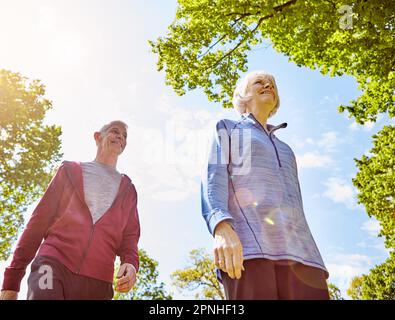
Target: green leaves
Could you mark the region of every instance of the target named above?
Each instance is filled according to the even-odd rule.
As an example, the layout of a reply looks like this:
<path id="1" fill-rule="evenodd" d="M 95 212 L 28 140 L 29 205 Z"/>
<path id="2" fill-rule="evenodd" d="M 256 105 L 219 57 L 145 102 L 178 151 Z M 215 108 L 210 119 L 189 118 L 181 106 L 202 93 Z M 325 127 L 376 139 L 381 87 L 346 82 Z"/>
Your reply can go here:
<path id="1" fill-rule="evenodd" d="M 360 192 L 358 196 L 359 203 L 363 203 L 369 216 L 374 217 L 380 222 L 381 229 L 379 236 L 385 237 L 385 243 L 386 247 L 393 250 L 395 247 L 395 126 L 384 126 L 383 129 L 373 136 L 373 141 L 374 147 L 370 150 L 371 156 L 369 157 L 364 155 L 360 160 L 355 159 L 359 171 L 353 181 L 354 185 L 358 188 Z M 395 252 L 391 251 L 389 259 L 382 264 L 377 266 L 371 270 L 369 274 L 354 278 L 347 293 L 354 299 L 382 299 L 395 300 Z"/>
<path id="2" fill-rule="evenodd" d="M 328 283 L 328 288 L 329 292 L 330 300 L 343 300 L 345 299 L 341 296 L 341 292 L 339 288 L 335 285 L 331 283 Z"/>
<path id="3" fill-rule="evenodd" d="M 183 95 L 188 90 L 202 88 L 210 101 L 222 102 L 224 107 L 232 107 L 230 103 L 234 88 L 240 74 L 247 69 L 248 52 L 263 41 L 270 39 L 274 49 L 282 53 L 299 66 L 306 66 L 313 69 L 320 69 L 321 73 L 336 76 L 347 74 L 355 76 L 364 93 L 348 106 L 343 106 L 339 111 L 348 110 L 351 116 L 355 117 L 358 123 L 375 119 L 378 113 L 389 111 L 392 116 L 395 112 L 394 103 L 394 93 L 393 68 L 395 64 L 394 33 L 394 21 L 395 3 L 391 1 L 354 1 L 347 3 L 353 15 L 346 17 L 347 12 L 339 13 L 338 9 L 344 5 L 344 1 L 337 0 L 329 1 L 280 1 L 196 0 L 179 0 L 175 21 L 169 28 L 166 36 L 150 42 L 153 52 L 158 54 L 158 70 L 164 70 L 166 74 L 166 83 L 174 88 L 176 94 Z M 341 28 L 339 23 L 342 19 L 352 19 L 352 29 Z"/>
<path id="4" fill-rule="evenodd" d="M 185 290 L 196 292 L 195 297 L 197 299 L 222 300 L 226 298 L 217 279 L 215 271 L 215 266 L 213 262 L 213 258 L 202 249 L 193 249 L 190 253 L 190 266 L 186 267 L 185 269 L 177 270 L 171 275 L 173 285 L 179 289 L 180 291 Z"/>
<path id="5" fill-rule="evenodd" d="M 42 194 L 50 180 L 62 156 L 60 152 L 61 143 L 60 139 L 61 129 L 55 125 L 49 126 L 43 124 L 46 111 L 52 108 L 52 103 L 44 97 L 46 88 L 37 80 L 29 81 L 19 74 L 4 70 L 0 70 L 0 208 L 0 259 L 5 260 L 9 257 L 12 244 L 16 239 L 18 232 L 23 225 L 23 214 L 29 205 Z"/>
<path id="6" fill-rule="evenodd" d="M 390 257 L 383 263 L 374 267 L 368 275 L 363 275 L 359 277 L 354 277 L 347 292 L 354 300 L 395 300 L 395 253 L 391 251 Z"/>
<path id="7" fill-rule="evenodd" d="M 374 147 L 370 150 L 372 157 L 363 156 L 360 160 L 354 159 L 358 167 L 359 171 L 353 181 L 354 185 L 359 189 L 358 200 L 365 205 L 368 215 L 374 217 L 379 221 L 382 228 L 380 234 L 385 237 L 385 243 L 388 248 L 395 248 L 395 126 L 386 126 L 379 132 L 373 136 Z"/>
<path id="8" fill-rule="evenodd" d="M 165 291 L 163 282 L 158 283 L 158 279 L 159 274 L 157 270 L 158 262 L 153 259 L 149 257 L 145 250 L 140 249 L 139 251 L 140 267 L 138 272 L 136 284 L 130 293 L 114 293 L 114 300 L 171 300 L 172 296 Z M 118 273 L 119 265 L 117 265 L 114 275 L 114 282 Z"/>

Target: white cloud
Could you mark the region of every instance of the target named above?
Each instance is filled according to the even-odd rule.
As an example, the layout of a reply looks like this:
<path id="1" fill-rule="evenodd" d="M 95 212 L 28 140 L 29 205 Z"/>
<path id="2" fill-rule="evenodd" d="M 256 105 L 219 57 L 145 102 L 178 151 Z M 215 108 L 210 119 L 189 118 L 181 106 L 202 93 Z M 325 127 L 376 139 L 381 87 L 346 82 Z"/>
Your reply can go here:
<path id="1" fill-rule="evenodd" d="M 296 141 L 295 144 L 299 147 L 305 147 L 309 146 L 318 148 L 317 153 L 327 153 L 325 154 L 336 152 L 337 150 L 336 149 L 340 144 L 344 142 L 344 139 L 340 138 L 340 136 L 339 132 L 333 131 L 329 131 L 322 133 L 320 137 L 318 139 L 314 139 L 310 137 L 309 137 L 304 140 L 300 141 Z"/>
<path id="2" fill-rule="evenodd" d="M 317 146 L 318 146 L 324 151 L 328 152 L 332 152 L 334 151 L 336 146 L 340 144 L 342 141 L 339 137 L 339 133 L 334 131 L 330 131 L 328 132 L 324 132 L 321 136 L 321 137 L 317 142 Z"/>
<path id="3" fill-rule="evenodd" d="M 337 253 L 328 256 L 328 262 L 326 265 L 330 275 L 329 282 L 334 283 L 341 291 L 344 298 L 349 298 L 346 293 L 347 290 L 353 277 L 368 273 L 373 266 L 373 259 L 365 255 L 359 254 L 351 254 Z"/>
<path id="4" fill-rule="evenodd" d="M 354 121 L 347 127 L 351 130 L 354 131 L 358 130 L 358 125 L 356 121 Z"/>
<path id="5" fill-rule="evenodd" d="M 371 121 L 367 121 L 362 125 L 358 124 L 355 120 L 348 126 L 349 130 L 354 131 L 362 130 L 367 132 L 372 131 L 374 127 L 384 119 L 384 115 L 382 114 L 378 114 L 375 122 Z"/>
<path id="6" fill-rule="evenodd" d="M 363 129 L 365 131 L 370 131 L 374 128 L 375 124 L 375 122 L 369 121 L 365 122 L 365 124 L 364 125 L 360 125 L 355 121 L 354 121 L 347 127 L 352 131 L 356 131 L 360 129 Z"/>
<path id="7" fill-rule="evenodd" d="M 326 167 L 332 163 L 333 162 L 330 156 L 326 155 L 319 154 L 316 152 L 308 152 L 302 155 L 296 155 L 297 163 L 298 164 L 298 168 L 313 168 Z"/>
<path id="8" fill-rule="evenodd" d="M 381 229 L 379 221 L 378 221 L 374 219 L 370 219 L 372 220 L 368 220 L 363 223 L 361 229 L 369 234 L 370 236 L 377 237 L 377 236 Z"/>
<path id="9" fill-rule="evenodd" d="M 357 243 L 357 246 L 361 248 L 370 249 L 374 249 L 381 253 L 381 254 L 385 254 L 385 256 L 389 256 L 391 249 L 385 247 L 384 239 L 382 238 L 378 238 L 371 240 L 370 238 L 369 241 L 362 241 Z"/>
<path id="10" fill-rule="evenodd" d="M 312 138 L 308 138 L 305 140 L 306 144 L 314 144 L 314 140 Z"/>
<path id="11" fill-rule="evenodd" d="M 379 232 L 381 231 L 381 227 L 379 221 L 373 218 L 362 223 L 361 230 L 362 230 L 367 233 L 369 237 L 365 240 L 362 241 L 358 243 L 357 244 L 358 247 L 365 248 L 369 249 L 369 248 L 377 250 L 382 253 L 389 255 L 390 249 L 386 248 L 385 246 L 385 242 L 383 237 L 378 237 Z"/>
<path id="12" fill-rule="evenodd" d="M 296 155 L 299 168 L 319 168 L 326 167 L 334 165 L 334 161 L 331 156 L 331 153 L 335 152 L 337 146 L 343 142 L 343 139 L 339 138 L 339 133 L 335 131 L 329 131 L 321 134 L 320 138 L 316 139 L 309 137 L 304 140 L 300 142 L 296 142 L 297 147 L 311 146 L 316 148 L 316 150 L 310 151 L 305 153 L 301 155 Z"/>
<path id="13" fill-rule="evenodd" d="M 320 102 L 320 104 L 338 104 L 339 98 L 339 97 L 338 93 L 335 93 L 329 96 L 327 95 L 322 98 Z"/>
<path id="14" fill-rule="evenodd" d="M 345 205 L 349 209 L 355 209 L 359 207 L 356 201 L 356 193 L 354 188 L 350 184 L 346 182 L 341 178 L 332 177 L 327 180 L 324 184 L 328 189 L 322 195 L 330 199 L 336 203 L 340 203 Z"/>

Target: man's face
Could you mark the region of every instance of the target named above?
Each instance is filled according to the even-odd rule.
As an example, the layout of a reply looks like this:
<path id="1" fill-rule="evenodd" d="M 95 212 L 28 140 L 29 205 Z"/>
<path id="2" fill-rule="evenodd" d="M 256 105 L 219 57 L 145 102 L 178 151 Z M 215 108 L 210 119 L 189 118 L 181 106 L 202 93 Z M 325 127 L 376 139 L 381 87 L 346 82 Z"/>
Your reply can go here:
<path id="1" fill-rule="evenodd" d="M 102 133 L 98 137 L 98 145 L 103 151 L 111 153 L 115 153 L 119 156 L 123 151 L 127 144 L 127 133 L 124 127 L 120 125 L 115 124 Z"/>

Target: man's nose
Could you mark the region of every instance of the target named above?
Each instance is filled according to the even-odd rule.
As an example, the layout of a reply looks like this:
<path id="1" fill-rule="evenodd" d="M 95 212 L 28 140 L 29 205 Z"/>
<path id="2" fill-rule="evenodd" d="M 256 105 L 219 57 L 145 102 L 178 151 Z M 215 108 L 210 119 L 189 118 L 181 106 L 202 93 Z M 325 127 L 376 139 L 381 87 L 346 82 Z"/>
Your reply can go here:
<path id="1" fill-rule="evenodd" d="M 120 134 L 117 134 L 116 138 L 121 141 L 124 141 L 124 137 Z"/>

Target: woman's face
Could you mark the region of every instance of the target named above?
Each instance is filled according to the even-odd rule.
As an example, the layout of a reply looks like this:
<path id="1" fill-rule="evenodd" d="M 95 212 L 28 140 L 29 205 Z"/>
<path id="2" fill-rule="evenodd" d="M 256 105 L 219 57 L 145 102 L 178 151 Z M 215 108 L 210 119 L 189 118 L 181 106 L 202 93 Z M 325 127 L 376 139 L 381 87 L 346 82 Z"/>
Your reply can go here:
<path id="1" fill-rule="evenodd" d="M 275 89 L 274 84 L 271 79 L 267 77 L 257 76 L 251 80 L 249 87 L 249 93 L 252 97 L 252 99 L 260 105 L 267 105 L 271 106 L 271 110 L 275 106 L 277 102 L 277 98 Z"/>

